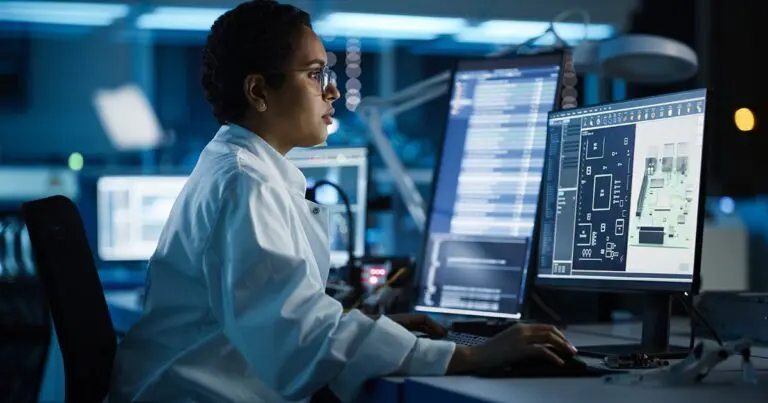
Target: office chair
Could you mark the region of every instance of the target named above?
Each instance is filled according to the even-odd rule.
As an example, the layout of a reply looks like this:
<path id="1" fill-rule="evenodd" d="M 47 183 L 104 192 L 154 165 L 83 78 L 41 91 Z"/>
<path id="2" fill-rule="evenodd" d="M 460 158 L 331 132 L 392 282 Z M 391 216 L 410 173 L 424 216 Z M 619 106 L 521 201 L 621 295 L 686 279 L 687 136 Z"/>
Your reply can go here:
<path id="1" fill-rule="evenodd" d="M 107 396 L 117 345 L 117 340 L 102 287 L 79 213 L 73 202 L 64 196 L 53 196 L 49 198 L 23 203 L 22 210 L 27 225 L 36 263 L 37 273 L 46 296 L 62 355 L 65 374 L 65 401 L 69 403 L 90 402 L 100 402 Z"/>
<path id="2" fill-rule="evenodd" d="M 47 304 L 39 283 L 34 277 L 10 277 L 4 274 L 0 279 L 0 401 L 5 402 L 31 403 L 38 402 L 44 376 L 51 340 L 51 327 Z"/>

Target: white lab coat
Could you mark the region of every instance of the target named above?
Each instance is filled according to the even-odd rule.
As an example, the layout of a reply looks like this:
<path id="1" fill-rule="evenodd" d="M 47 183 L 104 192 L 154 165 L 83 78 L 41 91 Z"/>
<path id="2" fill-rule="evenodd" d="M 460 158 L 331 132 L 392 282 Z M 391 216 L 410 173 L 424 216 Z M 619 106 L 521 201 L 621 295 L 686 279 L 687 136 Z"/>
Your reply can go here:
<path id="1" fill-rule="evenodd" d="M 305 200 L 306 180 L 300 171 L 262 139 L 238 125 L 223 126 L 206 148 L 173 208 L 149 267 L 144 314 L 118 347 L 110 402 L 145 401 L 170 402 L 285 402 L 306 401 L 326 384 L 343 400 L 354 399 L 365 380 L 394 373 L 414 375 L 443 375 L 456 345 L 452 343 L 418 338 L 386 317 L 374 321 L 356 310 L 344 315 L 341 304 L 324 293 L 329 267 L 328 209 Z"/>

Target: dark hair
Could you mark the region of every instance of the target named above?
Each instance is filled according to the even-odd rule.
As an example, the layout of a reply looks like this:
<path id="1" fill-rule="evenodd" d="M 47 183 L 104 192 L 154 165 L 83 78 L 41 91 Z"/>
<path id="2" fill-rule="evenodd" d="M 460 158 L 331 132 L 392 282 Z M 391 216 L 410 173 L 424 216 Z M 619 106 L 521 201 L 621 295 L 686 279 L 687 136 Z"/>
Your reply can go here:
<path id="1" fill-rule="evenodd" d="M 279 3 L 273 0 L 252 0 L 241 4 L 220 16 L 213 25 L 207 39 L 203 54 L 202 67 L 202 84 L 207 100 L 211 105 L 214 117 L 222 124 L 238 120 L 244 115 L 248 103 L 243 90 L 243 82 L 249 74 L 263 74 L 268 86 L 279 89 L 283 82 L 284 75 L 279 73 L 290 61 L 292 55 L 293 43 L 302 26 L 311 27 L 310 16 L 305 12 L 293 6 Z"/>

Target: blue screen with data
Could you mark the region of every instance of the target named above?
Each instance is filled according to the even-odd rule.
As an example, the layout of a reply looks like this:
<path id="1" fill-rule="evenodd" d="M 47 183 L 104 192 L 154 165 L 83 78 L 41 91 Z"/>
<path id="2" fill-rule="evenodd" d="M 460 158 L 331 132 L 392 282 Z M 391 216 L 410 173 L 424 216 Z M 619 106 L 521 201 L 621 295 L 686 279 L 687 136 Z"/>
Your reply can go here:
<path id="1" fill-rule="evenodd" d="M 537 214 L 546 146 L 546 115 L 554 107 L 560 83 L 562 56 L 548 54 L 496 60 L 468 61 L 460 64 L 454 75 L 446 130 L 438 166 L 435 175 L 434 192 L 429 216 L 425 247 L 422 255 L 417 310 L 452 314 L 507 318 L 519 318 Z"/>

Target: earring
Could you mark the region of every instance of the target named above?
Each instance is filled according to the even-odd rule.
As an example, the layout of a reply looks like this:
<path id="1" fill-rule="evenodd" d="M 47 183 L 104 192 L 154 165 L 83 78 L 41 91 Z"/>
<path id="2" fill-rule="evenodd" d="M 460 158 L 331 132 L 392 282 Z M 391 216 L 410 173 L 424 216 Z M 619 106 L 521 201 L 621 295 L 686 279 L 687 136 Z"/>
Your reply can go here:
<path id="1" fill-rule="evenodd" d="M 261 100 L 257 103 L 257 109 L 259 112 L 263 112 L 267 110 L 267 106 L 265 101 Z"/>

